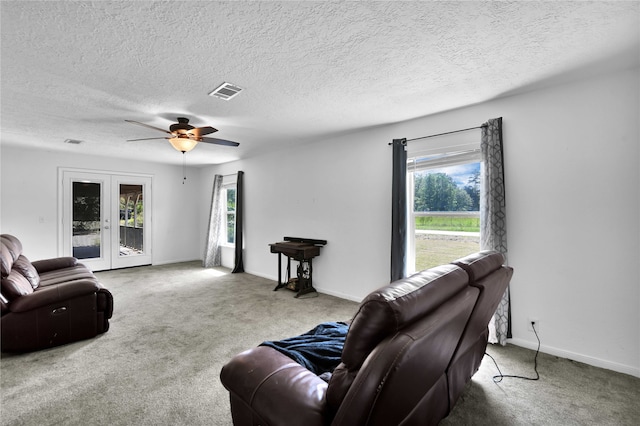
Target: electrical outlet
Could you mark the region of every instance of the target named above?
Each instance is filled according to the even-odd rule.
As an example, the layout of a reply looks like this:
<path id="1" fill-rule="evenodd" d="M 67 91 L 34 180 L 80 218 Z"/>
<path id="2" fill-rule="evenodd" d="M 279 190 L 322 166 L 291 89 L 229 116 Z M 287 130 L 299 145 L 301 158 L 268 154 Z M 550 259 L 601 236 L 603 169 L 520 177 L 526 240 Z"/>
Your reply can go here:
<path id="1" fill-rule="evenodd" d="M 527 329 L 532 332 L 534 331 L 532 323 L 534 323 L 535 327 L 535 331 L 539 333 L 540 331 L 540 326 L 539 321 L 537 317 L 529 317 L 527 321 Z"/>

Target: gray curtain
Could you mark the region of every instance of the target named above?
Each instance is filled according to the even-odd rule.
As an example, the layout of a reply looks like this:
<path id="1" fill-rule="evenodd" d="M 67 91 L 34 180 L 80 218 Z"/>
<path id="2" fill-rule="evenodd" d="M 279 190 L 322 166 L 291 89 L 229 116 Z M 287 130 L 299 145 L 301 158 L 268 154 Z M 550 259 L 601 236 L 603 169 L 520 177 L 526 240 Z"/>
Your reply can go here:
<path id="1" fill-rule="evenodd" d="M 243 171 L 238 171 L 237 175 L 236 190 L 236 211 L 235 234 L 235 257 L 233 273 L 240 273 L 244 272 L 243 259 L 243 232 L 244 188 L 243 179 L 244 173 Z"/>
<path id="2" fill-rule="evenodd" d="M 407 240 L 407 207 L 406 186 L 407 164 L 406 139 L 394 139 L 392 143 L 393 147 L 392 196 L 392 224 L 391 247 L 391 282 L 405 277 L 406 272 Z"/>
<path id="3" fill-rule="evenodd" d="M 488 120 L 482 127 L 481 152 L 483 173 L 480 208 L 481 220 L 481 250 L 495 250 L 504 254 L 506 259 L 508 253 L 507 244 L 506 207 L 505 186 L 503 157 L 502 118 Z M 506 339 L 511 337 L 510 300 L 509 287 L 507 289 L 494 316 L 494 321 L 497 341 L 502 345 L 506 345 Z"/>
<path id="4" fill-rule="evenodd" d="M 221 245 L 225 235 L 222 225 L 223 221 L 222 219 L 223 211 L 222 188 L 223 176 L 219 175 L 215 175 L 213 185 L 210 214 L 209 218 L 207 235 L 205 245 L 205 250 L 203 258 L 203 267 L 208 267 L 221 266 Z"/>

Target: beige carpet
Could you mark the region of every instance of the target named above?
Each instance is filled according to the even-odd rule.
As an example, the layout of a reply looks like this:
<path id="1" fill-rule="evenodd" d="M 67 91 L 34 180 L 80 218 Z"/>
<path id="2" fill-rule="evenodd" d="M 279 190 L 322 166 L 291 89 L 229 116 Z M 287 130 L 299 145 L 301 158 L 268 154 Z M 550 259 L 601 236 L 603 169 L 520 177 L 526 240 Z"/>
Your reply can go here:
<path id="1" fill-rule="evenodd" d="M 230 425 L 228 394 L 219 381 L 220 369 L 233 355 L 262 342 L 301 334 L 322 321 L 347 320 L 356 312 L 356 303 L 324 295 L 298 301 L 289 290 L 273 291 L 274 282 L 247 274 L 231 274 L 225 269 L 202 269 L 197 261 L 170 265 L 135 268 L 97 273 L 98 277 L 114 295 L 114 313 L 109 331 L 97 338 L 47 350 L 21 355 L 3 354 L 0 363 L 1 403 L 0 422 L 6 425 Z M 497 373 L 492 361 L 487 358 L 449 417 L 441 423 L 448 425 L 636 425 L 639 419 L 640 379 L 541 354 L 538 361 L 541 380 L 536 382 L 508 379 L 497 385 L 490 377 Z M 489 348 L 505 374 L 533 375 L 533 351 L 508 346 Z"/>

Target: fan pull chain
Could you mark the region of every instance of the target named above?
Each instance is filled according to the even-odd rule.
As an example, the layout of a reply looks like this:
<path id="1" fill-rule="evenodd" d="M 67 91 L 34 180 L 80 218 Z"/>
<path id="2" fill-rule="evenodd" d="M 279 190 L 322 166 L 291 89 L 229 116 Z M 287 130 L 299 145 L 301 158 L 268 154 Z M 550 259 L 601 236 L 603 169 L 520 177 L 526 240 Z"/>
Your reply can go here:
<path id="1" fill-rule="evenodd" d="M 183 180 L 182 184 L 184 185 L 185 182 L 187 178 L 186 175 L 186 155 L 185 151 L 182 151 L 183 157 Z"/>

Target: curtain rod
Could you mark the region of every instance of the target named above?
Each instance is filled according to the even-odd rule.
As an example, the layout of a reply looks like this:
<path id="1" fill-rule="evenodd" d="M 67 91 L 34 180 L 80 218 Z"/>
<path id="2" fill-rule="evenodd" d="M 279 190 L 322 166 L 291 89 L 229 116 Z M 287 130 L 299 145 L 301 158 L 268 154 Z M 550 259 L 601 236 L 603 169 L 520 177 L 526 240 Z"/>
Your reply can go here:
<path id="1" fill-rule="evenodd" d="M 429 138 L 439 136 L 451 134 L 461 132 L 488 127 L 486 126 L 488 125 L 484 124 L 479 126 L 463 129 L 447 132 L 420 137 L 406 140 L 406 142 L 413 141 L 421 139 Z"/>

